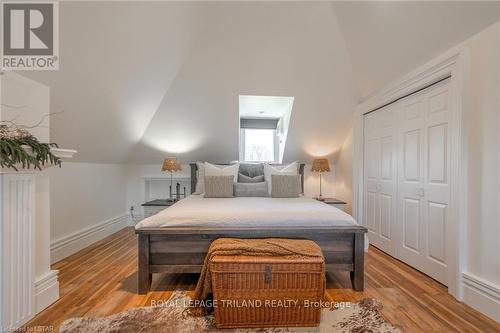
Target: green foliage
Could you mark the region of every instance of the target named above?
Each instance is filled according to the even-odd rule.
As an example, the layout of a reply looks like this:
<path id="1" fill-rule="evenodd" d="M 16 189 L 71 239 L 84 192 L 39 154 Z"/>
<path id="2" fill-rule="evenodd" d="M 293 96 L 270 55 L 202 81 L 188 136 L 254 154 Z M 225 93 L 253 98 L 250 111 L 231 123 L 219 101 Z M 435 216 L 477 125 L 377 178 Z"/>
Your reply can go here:
<path id="1" fill-rule="evenodd" d="M 22 165 L 22 168 L 29 168 L 32 166 L 36 169 L 41 170 L 43 166 L 47 163 L 51 165 L 56 165 L 61 166 L 61 159 L 53 154 L 49 149 L 59 147 L 54 143 L 40 143 L 37 138 L 31 135 L 32 134 L 19 138 L 0 138 L 0 167 L 5 168 L 12 168 L 17 171 L 16 165 L 18 164 Z M 24 149 L 29 147 L 32 149 Z"/>

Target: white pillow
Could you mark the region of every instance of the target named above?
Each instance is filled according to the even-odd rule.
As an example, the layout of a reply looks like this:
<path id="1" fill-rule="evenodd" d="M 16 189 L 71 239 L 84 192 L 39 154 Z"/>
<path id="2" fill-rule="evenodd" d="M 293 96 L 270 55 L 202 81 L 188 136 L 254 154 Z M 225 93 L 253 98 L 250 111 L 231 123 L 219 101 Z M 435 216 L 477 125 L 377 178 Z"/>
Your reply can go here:
<path id="1" fill-rule="evenodd" d="M 226 175 L 235 175 L 235 179 L 237 179 L 238 172 L 239 168 L 239 164 L 233 164 L 228 166 L 222 165 L 217 165 L 206 162 L 196 162 L 198 170 L 197 171 L 197 181 L 195 190 L 194 194 L 202 195 L 205 191 L 205 187 L 204 182 L 205 175 L 211 176 Z M 209 170 L 206 174 L 207 165 Z"/>
<path id="2" fill-rule="evenodd" d="M 236 182 L 238 178 L 239 164 L 234 164 L 226 166 L 219 165 L 215 165 L 207 162 L 205 162 L 205 172 L 204 176 L 218 176 L 233 175 L 234 177 L 233 182 Z"/>
<path id="3" fill-rule="evenodd" d="M 268 191 L 269 195 L 271 195 L 272 189 L 272 182 L 271 177 L 273 174 L 278 175 L 298 175 L 298 168 L 299 166 L 297 162 L 294 162 L 286 166 L 272 166 L 268 164 L 264 164 L 264 171 L 265 181 L 267 181 L 268 185 Z"/>

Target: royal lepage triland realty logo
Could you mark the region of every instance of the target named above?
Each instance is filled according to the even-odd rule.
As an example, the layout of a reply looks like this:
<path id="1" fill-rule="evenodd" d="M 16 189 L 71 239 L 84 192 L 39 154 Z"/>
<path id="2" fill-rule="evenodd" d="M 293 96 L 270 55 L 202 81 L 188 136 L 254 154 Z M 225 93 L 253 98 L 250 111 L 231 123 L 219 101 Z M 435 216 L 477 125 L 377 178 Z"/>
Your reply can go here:
<path id="1" fill-rule="evenodd" d="M 58 70 L 58 4 L 54 1 L 1 1 L 2 34 L 1 51 L 1 61 L 0 65 L 2 70 Z"/>

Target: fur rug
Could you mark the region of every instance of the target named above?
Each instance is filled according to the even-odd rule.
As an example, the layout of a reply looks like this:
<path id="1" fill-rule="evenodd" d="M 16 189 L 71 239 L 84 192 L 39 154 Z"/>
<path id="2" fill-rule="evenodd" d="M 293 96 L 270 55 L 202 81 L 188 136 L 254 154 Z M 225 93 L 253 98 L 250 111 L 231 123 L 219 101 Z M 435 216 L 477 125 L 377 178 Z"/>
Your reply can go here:
<path id="1" fill-rule="evenodd" d="M 346 332 L 352 333 L 401 332 L 401 330 L 387 322 L 380 313 L 382 306 L 378 301 L 371 299 L 365 299 L 357 303 L 346 303 L 351 305 L 334 309 L 323 309 L 320 328 L 280 328 L 258 329 L 227 329 L 219 330 L 215 328 L 213 316 L 197 317 L 187 316 L 185 310 L 190 299 L 185 291 L 175 291 L 170 299 L 162 306 L 135 308 L 103 318 L 72 318 L 63 322 L 60 328 L 60 333 L 133 333 L 137 332 L 146 333 L 182 333 L 201 332 L 254 333 L 309 333 Z"/>

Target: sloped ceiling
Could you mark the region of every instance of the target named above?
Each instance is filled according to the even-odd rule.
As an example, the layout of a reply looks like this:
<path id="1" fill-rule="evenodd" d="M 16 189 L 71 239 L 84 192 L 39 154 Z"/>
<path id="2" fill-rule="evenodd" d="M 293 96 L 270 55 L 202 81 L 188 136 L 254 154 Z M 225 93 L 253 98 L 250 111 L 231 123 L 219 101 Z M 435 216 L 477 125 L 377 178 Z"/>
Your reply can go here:
<path id="1" fill-rule="evenodd" d="M 75 161 L 111 163 L 121 163 L 126 161 L 139 141 L 192 48 L 194 42 L 200 31 L 204 6 L 192 3 L 134 2 L 59 2 L 59 21 L 60 71 L 20 72 L 51 87 L 51 112 L 64 112 L 51 117 L 51 139 L 64 147 L 78 149 Z"/>
<path id="2" fill-rule="evenodd" d="M 76 161 L 114 163 L 160 163 L 165 155 L 175 155 L 187 162 L 197 160 L 228 161 L 238 159 L 238 95 L 294 96 L 295 100 L 283 161 L 308 160 L 313 156 L 335 156 L 347 133 L 355 106 L 361 97 L 476 32 L 498 18 L 495 4 L 436 4 L 365 3 L 287 2 L 219 2 L 60 2 L 60 71 L 25 72 L 20 73 L 51 86 L 51 112 L 65 111 L 51 117 L 52 140 L 65 147 L 77 149 Z"/>
<path id="3" fill-rule="evenodd" d="M 250 95 L 291 96 L 295 98 L 284 156 L 284 162 L 297 159 L 306 160 L 311 156 L 332 154 L 340 148 L 349 125 L 352 110 L 359 97 L 351 66 L 333 11 L 328 3 L 216 3 L 211 5 L 206 13 L 206 28 L 166 94 L 135 152 L 132 157 L 133 162 L 158 159 L 159 152 L 172 152 L 188 160 L 230 161 L 238 159 L 239 111 L 239 94 Z"/>
<path id="4" fill-rule="evenodd" d="M 351 2 L 334 2 L 332 5 L 339 21 L 344 38 L 351 56 L 356 76 L 362 95 L 366 96 L 379 89 L 389 82 L 414 69 L 456 45 L 500 19 L 500 2 L 462 1 L 458 2 L 446 1 L 405 1 L 401 2 L 391 1 L 379 1 L 361 2 L 353 1 Z"/>

